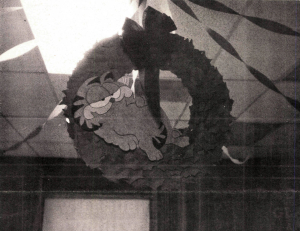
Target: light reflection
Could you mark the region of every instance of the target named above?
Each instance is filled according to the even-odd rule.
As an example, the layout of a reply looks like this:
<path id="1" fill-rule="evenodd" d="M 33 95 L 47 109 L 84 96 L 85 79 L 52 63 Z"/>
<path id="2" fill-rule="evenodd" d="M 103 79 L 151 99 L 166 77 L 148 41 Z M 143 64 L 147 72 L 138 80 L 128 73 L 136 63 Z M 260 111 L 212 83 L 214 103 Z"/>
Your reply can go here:
<path id="1" fill-rule="evenodd" d="M 21 56 L 25 54 L 31 50 L 35 47 L 37 46 L 36 41 L 35 40 L 32 40 L 19 44 L 16 46 L 1 54 L 0 57 L 0 62 L 2 62 L 10 60 Z"/>
<path id="2" fill-rule="evenodd" d="M 21 0 L 25 13 L 37 42 L 48 71 L 50 73 L 71 74 L 77 64 L 83 57 L 84 53 L 92 47 L 94 43 L 118 33 L 121 29 L 124 23 L 125 17 L 131 17 L 134 12 L 134 7 L 129 5 L 129 1 L 121 0 L 89 0 L 85 1 L 73 0 Z"/>

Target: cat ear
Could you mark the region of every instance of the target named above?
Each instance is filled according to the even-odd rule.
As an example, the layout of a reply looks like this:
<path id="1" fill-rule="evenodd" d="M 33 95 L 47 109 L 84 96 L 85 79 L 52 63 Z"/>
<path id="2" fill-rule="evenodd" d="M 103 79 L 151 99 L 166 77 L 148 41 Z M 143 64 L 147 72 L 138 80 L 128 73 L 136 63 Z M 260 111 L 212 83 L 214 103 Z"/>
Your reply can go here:
<path id="1" fill-rule="evenodd" d="M 99 77 L 93 77 L 93 78 L 90 82 L 89 81 L 87 85 L 91 85 L 92 84 L 97 83 L 101 84 L 100 79 Z"/>
<path id="2" fill-rule="evenodd" d="M 103 74 L 100 78 L 101 85 L 102 84 L 105 82 L 113 82 L 114 77 L 112 73 L 113 72 L 107 72 Z"/>

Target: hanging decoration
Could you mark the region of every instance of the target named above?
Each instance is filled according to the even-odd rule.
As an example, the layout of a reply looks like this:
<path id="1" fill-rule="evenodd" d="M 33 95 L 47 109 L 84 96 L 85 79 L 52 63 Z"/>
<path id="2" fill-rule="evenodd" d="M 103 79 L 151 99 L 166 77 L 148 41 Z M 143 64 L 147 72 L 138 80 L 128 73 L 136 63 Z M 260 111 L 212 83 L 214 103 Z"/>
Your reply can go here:
<path id="1" fill-rule="evenodd" d="M 107 72 L 100 77 L 94 77 L 90 78 L 79 88 L 73 104 L 74 120 L 83 130 L 92 131 L 98 136 L 105 140 L 109 144 L 114 144 L 124 151 L 134 150 L 139 148 L 145 152 L 151 161 L 163 159 L 163 157 L 159 149 L 164 145 L 171 142 L 172 133 L 177 131 L 172 131 L 171 126 L 166 116 L 163 112 L 160 114 L 165 115 L 158 127 L 158 125 L 150 112 L 144 95 L 134 94 L 130 87 L 128 78 L 122 77 L 115 82 L 111 72 Z M 142 92 L 141 86 L 134 86 L 138 93 Z M 178 130 L 177 133 L 181 134 Z"/>
<path id="2" fill-rule="evenodd" d="M 196 50 L 191 41 L 171 32 L 177 28 L 171 18 L 149 7 L 144 12 L 143 28 L 131 19 L 127 19 L 123 27 L 124 33 L 120 36 L 116 35 L 95 45 L 78 64 L 68 82 L 68 89 L 64 91 L 66 96 L 62 102 L 68 106 L 64 114 L 69 119 L 68 130 L 70 137 L 74 139 L 75 146 L 79 154 L 88 165 L 94 168 L 100 168 L 104 176 L 115 181 L 123 179 L 137 188 L 149 187 L 155 189 L 171 190 L 180 188 L 180 183 L 187 178 L 206 174 L 200 164 L 218 161 L 222 153 L 222 148 L 230 138 L 230 130 L 229 126 L 233 119 L 230 113 L 233 102 L 229 97 L 229 92 L 220 74 L 215 67 L 211 66 L 203 51 Z M 190 108 L 191 116 L 188 127 L 180 131 L 173 131 L 165 114 L 161 111 L 160 124 L 156 121 L 147 104 L 149 99 L 145 96 L 143 87 L 140 81 L 135 81 L 135 96 L 131 90 L 131 82 L 125 76 L 135 70 L 141 71 L 150 66 L 163 70 L 169 70 L 180 78 L 183 84 L 188 90 L 193 100 Z"/>
<path id="3" fill-rule="evenodd" d="M 299 33 L 286 26 L 274 21 L 269 20 L 256 17 L 253 17 L 240 14 L 222 3 L 214 0 L 210 0 L 206 1 L 202 0 L 188 0 L 191 2 L 198 5 L 208 9 L 221 12 L 240 16 L 244 18 L 258 26 L 269 31 L 280 34 L 292 36 L 296 36 L 300 37 Z M 269 78 L 262 73 L 251 66 L 245 63 L 234 48 L 225 38 L 215 31 L 208 27 L 206 27 L 206 31 L 212 39 L 226 51 L 245 65 L 248 70 L 258 81 L 271 90 L 283 96 L 294 108 L 300 112 L 300 102 L 296 100 L 284 95 L 275 85 Z M 170 0 L 186 13 L 198 21 L 199 20 L 190 7 L 186 3 L 184 0 Z"/>

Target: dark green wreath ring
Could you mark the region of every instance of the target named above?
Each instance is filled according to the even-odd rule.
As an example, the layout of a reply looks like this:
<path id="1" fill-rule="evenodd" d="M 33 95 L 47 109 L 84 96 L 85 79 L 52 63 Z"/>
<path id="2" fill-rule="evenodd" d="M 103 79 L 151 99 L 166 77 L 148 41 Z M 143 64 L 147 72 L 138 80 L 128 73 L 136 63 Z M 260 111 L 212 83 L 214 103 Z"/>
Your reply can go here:
<path id="1" fill-rule="evenodd" d="M 132 20 L 127 19 L 123 27 L 123 36 L 116 35 L 98 43 L 86 53 L 84 58 L 78 64 L 69 80 L 63 102 L 68 106 L 64 114 L 69 120 L 68 131 L 79 154 L 89 167 L 101 169 L 103 176 L 113 181 L 123 180 L 137 188 L 141 188 L 157 190 L 179 190 L 183 181 L 207 174 L 204 167 L 207 163 L 217 162 L 221 157 L 222 147 L 229 141 L 230 133 L 230 123 L 234 120 L 230 113 L 233 102 L 229 97 L 229 92 L 218 70 L 210 64 L 210 60 L 206 58 L 205 53 L 194 48 L 192 42 L 178 35 L 169 33 L 177 29 L 171 18 L 149 7 L 144 12 L 143 28 Z M 164 157 L 161 161 L 151 161 L 137 149 L 133 151 L 125 152 L 116 146 L 107 143 L 92 132 L 84 131 L 74 120 L 74 113 L 72 106 L 79 88 L 86 80 L 94 76 L 100 76 L 104 73 L 110 71 L 113 75 L 115 81 L 133 70 L 141 70 L 150 64 L 162 70 L 169 70 L 182 80 L 183 86 L 187 88 L 192 100 L 192 106 L 190 106 L 190 117 L 189 126 L 183 132 L 190 138 L 190 145 L 184 148 L 173 145 L 164 146 L 161 150 Z"/>

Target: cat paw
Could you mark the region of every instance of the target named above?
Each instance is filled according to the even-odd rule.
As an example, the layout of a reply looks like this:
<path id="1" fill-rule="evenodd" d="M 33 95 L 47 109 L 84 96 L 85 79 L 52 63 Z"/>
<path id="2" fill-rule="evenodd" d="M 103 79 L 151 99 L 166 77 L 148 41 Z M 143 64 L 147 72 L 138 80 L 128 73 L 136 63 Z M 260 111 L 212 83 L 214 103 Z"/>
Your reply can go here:
<path id="1" fill-rule="evenodd" d="M 163 157 L 162 153 L 158 150 L 150 152 L 147 152 L 147 157 L 148 155 L 149 160 L 154 161 L 156 161 L 162 159 Z"/>
<path id="2" fill-rule="evenodd" d="M 122 150 L 127 151 L 136 149 L 138 146 L 138 142 L 139 144 L 137 137 L 133 135 L 124 135 L 126 136 L 121 136 L 118 143 L 119 146 Z"/>

